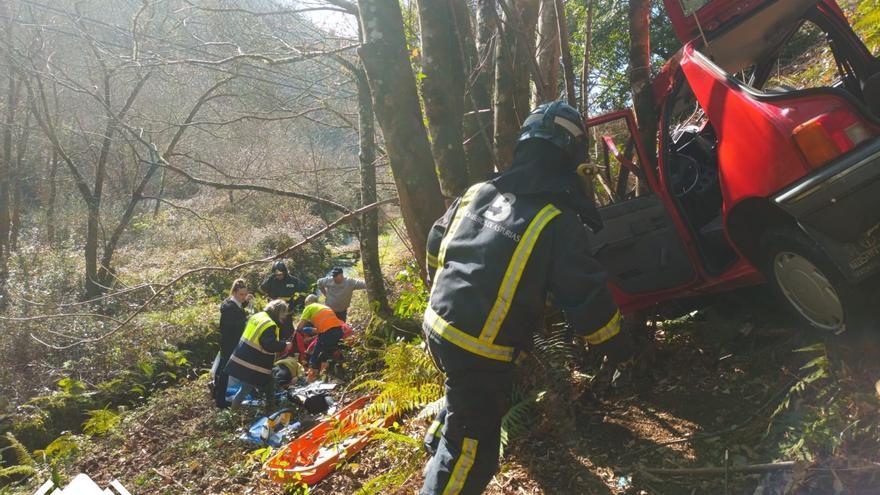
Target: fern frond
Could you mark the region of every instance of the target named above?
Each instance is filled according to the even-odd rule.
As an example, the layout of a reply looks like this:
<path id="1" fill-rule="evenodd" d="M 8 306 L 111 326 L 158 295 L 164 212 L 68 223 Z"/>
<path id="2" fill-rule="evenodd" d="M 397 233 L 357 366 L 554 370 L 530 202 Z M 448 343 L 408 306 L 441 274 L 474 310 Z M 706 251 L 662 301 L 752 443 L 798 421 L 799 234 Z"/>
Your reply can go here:
<path id="1" fill-rule="evenodd" d="M 446 404 L 444 396 L 424 406 L 421 411 L 417 414 L 416 419 L 421 420 L 432 419 L 436 417 Z"/>
<path id="2" fill-rule="evenodd" d="M 0 482 L 6 482 L 15 479 L 19 479 L 34 476 L 37 472 L 33 466 L 25 465 L 18 465 L 9 467 L 0 468 Z"/>
<path id="3" fill-rule="evenodd" d="M 9 444 L 9 448 L 11 448 L 15 456 L 16 461 L 18 466 L 35 466 L 36 462 L 25 446 L 10 432 L 7 432 L 5 436 Z"/>
<path id="4" fill-rule="evenodd" d="M 510 441 L 528 431 L 534 422 L 534 407 L 546 396 L 546 391 L 535 391 L 509 408 L 502 419 L 501 430 L 501 444 L 499 453 L 499 457 L 503 456 L 505 450 Z"/>

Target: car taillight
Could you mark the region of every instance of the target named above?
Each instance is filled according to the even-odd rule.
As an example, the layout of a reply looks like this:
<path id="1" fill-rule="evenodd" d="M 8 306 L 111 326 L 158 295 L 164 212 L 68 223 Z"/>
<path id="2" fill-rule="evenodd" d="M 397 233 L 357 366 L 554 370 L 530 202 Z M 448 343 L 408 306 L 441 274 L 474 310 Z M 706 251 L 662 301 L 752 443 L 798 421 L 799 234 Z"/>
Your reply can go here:
<path id="1" fill-rule="evenodd" d="M 796 127 L 793 132 L 792 137 L 804 156 L 808 164 L 813 168 L 819 167 L 847 152 L 872 136 L 871 132 L 857 116 L 845 110 L 839 110 L 820 115 Z"/>

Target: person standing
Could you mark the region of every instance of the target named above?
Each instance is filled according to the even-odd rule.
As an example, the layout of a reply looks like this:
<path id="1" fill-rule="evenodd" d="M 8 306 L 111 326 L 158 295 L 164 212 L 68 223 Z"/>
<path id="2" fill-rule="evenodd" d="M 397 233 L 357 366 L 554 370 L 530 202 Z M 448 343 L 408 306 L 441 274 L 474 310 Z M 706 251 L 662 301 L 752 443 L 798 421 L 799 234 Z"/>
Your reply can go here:
<path id="1" fill-rule="evenodd" d="M 303 306 L 303 301 L 307 294 L 308 290 L 308 285 L 296 277 L 290 274 L 287 267 L 283 261 L 277 260 L 272 267 L 272 272 L 263 282 L 259 288 L 260 292 L 272 299 L 285 299 L 289 304 L 289 310 L 292 312 Z"/>
<path id="2" fill-rule="evenodd" d="M 332 357 L 343 334 L 342 326 L 344 322 L 336 316 L 335 312 L 329 307 L 317 302 L 317 296 L 313 294 L 305 299 L 306 305 L 302 312 L 301 319 L 296 328 L 296 332 L 317 336 L 317 341 L 309 359 L 308 382 L 313 382 L 317 377 L 319 372 L 325 371 L 327 366 L 327 360 Z"/>
<path id="3" fill-rule="evenodd" d="M 343 269 L 339 267 L 334 267 L 331 272 L 330 276 L 321 278 L 317 282 L 317 287 L 325 297 L 325 304 L 333 310 L 338 318 L 343 321 L 347 321 L 347 312 L 350 305 L 354 290 L 366 290 L 366 284 L 364 280 L 350 278 L 346 278 L 343 273 Z"/>
<path id="4" fill-rule="evenodd" d="M 217 407 L 222 409 L 230 406 L 226 399 L 226 391 L 228 387 L 229 376 L 224 370 L 244 331 L 248 317 L 248 313 L 245 308 L 253 303 L 253 295 L 249 293 L 246 283 L 243 279 L 237 279 L 233 282 L 230 292 L 230 296 L 224 300 L 220 307 L 220 317 L 219 330 L 220 358 L 214 378 L 214 398 Z"/>
<path id="5" fill-rule="evenodd" d="M 282 325 L 289 315 L 288 303 L 276 298 L 270 302 L 262 312 L 256 313 L 250 317 L 237 346 L 229 359 L 225 369 L 228 374 L 242 382 L 241 388 L 232 399 L 232 409 L 237 409 L 247 395 L 258 388 L 262 388 L 267 397 L 266 405 L 269 410 L 274 400 L 274 382 L 272 372 L 276 353 L 281 353 L 291 344 L 287 341 L 291 336 L 282 332 Z"/>
<path id="6" fill-rule="evenodd" d="M 622 360 L 629 352 L 620 330 L 620 314 L 607 287 L 604 269 L 591 257 L 584 221 L 596 228 L 602 227 L 593 203 L 583 194 L 578 165 L 586 159 L 586 132 L 578 111 L 561 101 L 539 106 L 524 121 L 511 166 L 496 178 L 470 187 L 433 226 L 427 239 L 427 266 L 432 286 L 422 328 L 432 358 L 445 375 L 446 408 L 437 416 L 440 434 L 436 443 L 426 437 L 426 445 L 432 452 L 421 491 L 421 495 L 481 494 L 497 470 L 501 422 L 512 387 L 513 366 L 519 354 L 531 347 L 531 332 L 538 327 L 549 295 L 562 308 L 569 326 L 611 360 Z"/>

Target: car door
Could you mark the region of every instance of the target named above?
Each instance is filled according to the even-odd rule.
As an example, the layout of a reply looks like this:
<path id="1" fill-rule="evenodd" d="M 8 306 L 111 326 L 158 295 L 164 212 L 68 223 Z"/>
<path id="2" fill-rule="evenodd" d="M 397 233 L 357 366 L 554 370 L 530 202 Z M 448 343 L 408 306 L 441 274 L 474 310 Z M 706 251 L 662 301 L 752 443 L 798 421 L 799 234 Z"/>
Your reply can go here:
<path id="1" fill-rule="evenodd" d="M 657 183 L 654 172 L 643 168 L 644 161 L 639 148 L 634 117 L 630 109 L 587 120 L 588 131 L 596 138 L 599 171 L 595 180 L 596 196 L 600 206 L 598 210 L 605 226 L 590 237 L 592 255 L 605 266 L 612 284 L 619 292 L 632 297 L 689 286 L 695 281 L 697 273 L 662 196 L 657 193 Z M 627 143 L 624 149 L 619 149 L 616 142 Z"/>

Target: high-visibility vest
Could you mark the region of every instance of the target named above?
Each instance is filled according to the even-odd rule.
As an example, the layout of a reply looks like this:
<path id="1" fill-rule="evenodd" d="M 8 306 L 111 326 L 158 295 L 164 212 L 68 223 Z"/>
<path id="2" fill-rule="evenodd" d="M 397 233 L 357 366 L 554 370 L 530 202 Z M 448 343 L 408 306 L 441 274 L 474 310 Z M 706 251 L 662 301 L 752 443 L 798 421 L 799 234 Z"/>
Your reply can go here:
<path id="1" fill-rule="evenodd" d="M 274 326 L 276 340 L 280 340 L 280 328 L 271 318 L 266 312 L 261 312 L 253 315 L 248 319 L 247 324 L 242 336 L 242 340 L 245 340 L 258 350 L 266 354 L 275 355 L 271 352 L 265 351 L 260 344 L 259 341 L 264 331 Z"/>
<path id="2" fill-rule="evenodd" d="M 309 305 L 305 311 L 312 306 L 319 306 L 320 308 L 310 317 L 309 321 L 316 330 L 317 333 L 323 333 L 330 329 L 342 326 L 343 322 L 338 318 L 333 310 L 327 306 L 318 303 L 314 303 Z"/>
<path id="3" fill-rule="evenodd" d="M 266 331 L 274 331 L 276 340 L 280 340 L 280 327 L 266 312 L 260 312 L 251 316 L 248 320 L 244 331 L 238 345 L 230 358 L 226 368 L 228 374 L 246 383 L 259 386 L 267 382 L 271 375 L 275 354 L 264 349 L 260 343 L 260 339 Z"/>

